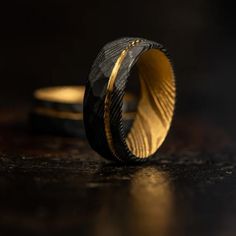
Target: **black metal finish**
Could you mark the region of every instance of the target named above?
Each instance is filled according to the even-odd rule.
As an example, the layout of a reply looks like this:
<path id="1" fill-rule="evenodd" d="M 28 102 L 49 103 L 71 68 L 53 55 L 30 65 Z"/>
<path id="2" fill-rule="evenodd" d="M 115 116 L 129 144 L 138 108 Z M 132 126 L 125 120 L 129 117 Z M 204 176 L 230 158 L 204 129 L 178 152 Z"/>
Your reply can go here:
<path id="1" fill-rule="evenodd" d="M 31 112 L 29 117 L 30 123 L 31 128 L 34 133 L 41 134 L 49 134 L 62 136 L 71 137 L 79 137 L 83 138 L 85 137 L 84 126 L 83 120 L 64 119 L 64 118 L 53 117 L 35 113 L 37 112 Z"/>
<path id="2" fill-rule="evenodd" d="M 36 107 L 41 107 L 56 110 L 56 111 L 71 112 L 79 113 L 83 112 L 83 104 L 81 103 L 68 103 L 56 102 L 44 100 L 36 99 L 38 98 L 33 98 L 33 106 Z"/>
<path id="3" fill-rule="evenodd" d="M 83 119 L 79 120 L 68 119 L 64 118 L 48 116 L 47 115 L 39 114 L 36 112 L 32 111 L 29 115 L 29 121 L 31 129 L 34 133 L 39 134 L 56 135 L 68 137 L 77 137 L 84 138 L 86 137 L 85 132 Z M 132 123 L 133 119 L 128 119 L 124 120 L 124 122 L 125 127 L 130 127 Z"/>
<path id="4" fill-rule="evenodd" d="M 123 99 L 128 78 L 132 68 L 134 66 L 141 54 L 153 48 L 159 49 L 168 56 L 166 51 L 161 44 L 141 38 L 122 38 L 109 43 L 105 45 L 98 55 L 91 69 L 86 87 L 84 102 L 84 123 L 87 137 L 92 148 L 104 157 L 110 160 L 114 160 L 123 162 L 138 161 L 144 161 L 144 160 L 133 155 L 127 146 L 125 139 L 124 125 L 122 119 L 122 109 Z M 104 120 L 104 105 L 108 81 L 115 63 L 124 49 L 126 49 L 129 44 L 136 40 L 140 40 L 139 44 L 129 49 L 129 52 L 125 58 L 119 70 L 115 83 L 114 89 L 112 93 L 110 112 L 110 125 L 114 146 L 117 156 L 114 156 L 109 147 L 105 133 Z"/>

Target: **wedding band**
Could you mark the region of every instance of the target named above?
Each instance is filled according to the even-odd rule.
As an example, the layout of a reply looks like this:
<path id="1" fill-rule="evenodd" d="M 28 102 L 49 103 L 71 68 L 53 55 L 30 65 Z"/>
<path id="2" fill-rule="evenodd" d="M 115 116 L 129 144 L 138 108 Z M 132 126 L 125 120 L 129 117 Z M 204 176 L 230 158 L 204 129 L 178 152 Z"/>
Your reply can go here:
<path id="1" fill-rule="evenodd" d="M 123 162 L 146 160 L 154 155 L 165 139 L 171 124 L 175 103 L 175 82 L 173 69 L 166 51 L 163 46 L 155 42 L 140 38 L 122 38 L 105 45 L 98 55 L 91 69 L 86 87 L 84 102 L 84 124 L 87 137 L 92 148 L 101 155 L 110 160 L 115 160 Z M 134 120 L 130 128 L 127 129 L 124 122 L 124 116 L 122 110 L 123 99 L 126 92 L 126 87 L 132 68 L 137 68 L 140 86 L 140 96 L 137 109 Z"/>
<path id="2" fill-rule="evenodd" d="M 85 90 L 85 86 L 55 86 L 53 87 L 41 88 L 36 90 L 33 95 L 33 107 L 30 116 L 31 126 L 34 132 L 38 133 L 47 134 L 54 134 L 63 136 L 80 137 L 85 137 L 84 127 L 83 120 L 83 99 Z M 126 95 L 124 104 L 125 116 L 125 122 L 130 123 L 134 116 L 134 112 L 136 104 L 136 100 L 134 96 L 130 93 Z"/>

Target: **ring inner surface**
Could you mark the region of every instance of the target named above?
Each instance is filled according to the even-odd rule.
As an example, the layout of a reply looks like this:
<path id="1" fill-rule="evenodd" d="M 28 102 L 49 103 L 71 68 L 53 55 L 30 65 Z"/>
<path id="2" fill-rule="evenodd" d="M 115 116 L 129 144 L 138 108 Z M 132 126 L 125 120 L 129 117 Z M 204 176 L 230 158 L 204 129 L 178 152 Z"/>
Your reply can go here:
<path id="1" fill-rule="evenodd" d="M 174 73 L 170 61 L 164 53 L 157 49 L 152 49 L 142 54 L 137 62 L 137 66 L 140 83 L 140 97 L 136 115 L 130 130 L 126 137 L 126 143 L 130 151 L 136 156 L 140 158 L 145 158 L 155 153 L 163 142 L 168 132 L 174 111 L 175 97 L 175 92 Z"/>
<path id="2" fill-rule="evenodd" d="M 35 98 L 41 100 L 53 102 L 64 103 L 70 104 L 81 103 L 82 105 L 85 90 L 84 86 L 54 86 L 56 87 L 51 87 L 39 89 L 35 92 Z"/>

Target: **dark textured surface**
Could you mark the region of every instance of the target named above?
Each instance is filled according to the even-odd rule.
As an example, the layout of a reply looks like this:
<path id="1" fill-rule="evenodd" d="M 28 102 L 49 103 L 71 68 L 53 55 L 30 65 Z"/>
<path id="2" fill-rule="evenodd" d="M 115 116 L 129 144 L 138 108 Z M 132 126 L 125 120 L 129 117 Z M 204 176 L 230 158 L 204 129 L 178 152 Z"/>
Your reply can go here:
<path id="1" fill-rule="evenodd" d="M 170 134 L 165 144 L 160 151 L 159 157 L 144 165 L 119 166 L 107 162 L 92 151 L 85 140 L 79 139 L 34 135 L 29 132 L 27 122 L 27 107 L 19 105 L 13 117 L 9 108 L 1 110 L 0 121 L 0 186 L 1 190 L 0 201 L 0 235 L 100 235 L 104 236 L 129 235 L 196 236 L 221 236 L 235 236 L 236 203 L 235 146 L 234 137 L 222 127 L 196 115 L 180 117 L 176 117 Z"/>

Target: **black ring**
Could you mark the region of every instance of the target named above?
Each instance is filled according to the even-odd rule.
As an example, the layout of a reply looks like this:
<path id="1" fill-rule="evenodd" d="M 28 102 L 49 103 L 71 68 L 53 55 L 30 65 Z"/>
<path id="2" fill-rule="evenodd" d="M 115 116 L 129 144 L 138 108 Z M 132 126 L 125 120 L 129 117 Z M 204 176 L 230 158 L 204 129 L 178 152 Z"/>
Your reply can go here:
<path id="1" fill-rule="evenodd" d="M 36 90 L 33 95 L 33 104 L 30 114 L 29 119 L 32 130 L 36 133 L 43 134 L 48 134 L 85 138 L 85 133 L 83 119 L 83 99 L 85 90 L 85 86 L 55 86 L 53 87 L 41 88 Z M 131 125 L 134 118 L 135 113 L 135 109 L 137 102 L 136 98 L 132 93 L 127 93 L 124 99 L 124 108 L 123 106 L 124 114 L 124 119 L 127 126 Z"/>
<path id="2" fill-rule="evenodd" d="M 163 46 L 155 42 L 140 38 L 122 38 L 105 45 L 98 55 L 91 69 L 86 87 L 84 102 L 84 123 L 87 137 L 92 148 L 105 158 L 124 162 L 144 160 L 154 155 L 164 140 L 168 132 L 173 115 L 175 100 L 175 83 L 173 70 L 167 54 Z M 126 134 L 122 116 L 122 107 L 123 99 L 128 78 L 133 65 L 137 65 L 141 89 L 141 95 L 135 119 L 130 130 Z"/>

